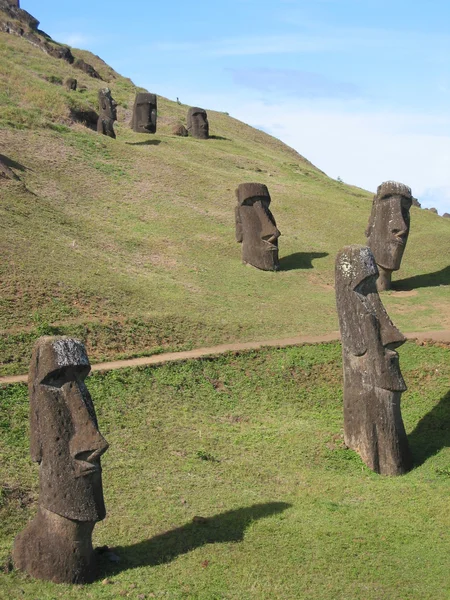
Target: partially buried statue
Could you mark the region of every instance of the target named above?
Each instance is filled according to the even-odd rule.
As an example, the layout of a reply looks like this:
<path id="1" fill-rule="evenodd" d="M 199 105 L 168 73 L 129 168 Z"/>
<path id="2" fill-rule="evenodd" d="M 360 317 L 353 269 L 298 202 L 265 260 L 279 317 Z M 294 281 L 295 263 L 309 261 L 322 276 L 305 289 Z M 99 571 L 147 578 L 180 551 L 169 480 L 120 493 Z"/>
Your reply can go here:
<path id="1" fill-rule="evenodd" d="M 236 191 L 237 205 L 235 209 L 236 239 L 242 246 L 242 262 L 267 271 L 275 271 L 279 269 L 278 248 L 278 239 L 281 234 L 277 228 L 275 220 L 269 208 L 271 200 L 268 189 L 264 184 L 256 183 L 244 183 L 239 185 Z"/>
<path id="2" fill-rule="evenodd" d="M 377 268 L 372 252 L 368 247 L 355 245 L 345 247 L 338 253 L 336 261 L 336 300 L 341 332 L 344 376 L 344 440 L 346 445 L 360 454 L 361 458 L 370 469 L 385 475 L 401 475 L 411 468 L 412 461 L 400 409 L 401 393 L 407 389 L 400 370 L 398 354 L 393 350 L 405 342 L 405 338 L 392 323 L 381 302 L 376 288 Z"/>
<path id="3" fill-rule="evenodd" d="M 34 348 L 29 376 L 30 410 L 30 447 L 32 460 L 40 464 L 40 488 L 38 512 L 35 517 L 15 539 L 13 553 L 14 567 L 25 571 L 33 577 L 60 583 L 83 583 L 92 581 L 95 576 L 95 556 L 92 544 L 92 533 L 96 522 L 104 519 L 106 513 L 103 496 L 100 457 L 108 449 L 108 444 L 100 433 L 92 400 L 84 382 L 91 368 L 84 346 L 80 341 L 65 337 L 44 337 L 39 339 Z"/>
<path id="4" fill-rule="evenodd" d="M 97 124 L 97 132 L 104 135 L 114 138 L 117 138 L 114 129 L 114 123 L 117 119 L 117 102 L 112 98 L 110 88 L 104 88 L 98 91 L 99 105 L 99 116 Z"/>
<path id="5" fill-rule="evenodd" d="M 206 112 L 204 109 L 196 107 L 192 107 L 188 109 L 187 118 L 187 129 L 190 136 L 200 139 L 209 139 L 209 125 Z"/>
<path id="6" fill-rule="evenodd" d="M 152 134 L 156 133 L 157 121 L 157 98 L 155 94 L 147 93 L 138 93 L 136 96 L 133 111 L 132 121 L 131 125 L 133 130 L 138 133 L 143 133 Z"/>
<path id="7" fill-rule="evenodd" d="M 392 272 L 399 269 L 409 233 L 410 223 L 410 209 L 413 200 L 410 188 L 404 184 L 392 181 L 388 181 L 381 184 L 377 189 L 377 193 L 373 200 L 372 211 L 366 231 L 367 245 L 371 248 L 378 266 L 379 274 L 377 282 L 377 289 L 381 291 L 390 289 Z"/>

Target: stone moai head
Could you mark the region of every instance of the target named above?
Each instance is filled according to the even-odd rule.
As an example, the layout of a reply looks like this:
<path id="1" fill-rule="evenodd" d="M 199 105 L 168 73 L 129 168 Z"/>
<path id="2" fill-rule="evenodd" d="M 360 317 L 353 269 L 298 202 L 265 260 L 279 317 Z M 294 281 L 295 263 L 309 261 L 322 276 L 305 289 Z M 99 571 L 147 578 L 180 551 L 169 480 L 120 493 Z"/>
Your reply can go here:
<path id="1" fill-rule="evenodd" d="M 368 247 L 355 245 L 345 247 L 337 254 L 335 276 L 336 301 L 341 333 L 344 371 L 344 436 L 346 444 L 360 453 L 367 465 L 375 471 L 386 474 L 401 474 L 410 468 L 410 456 L 400 411 L 400 397 L 406 386 L 399 367 L 399 359 L 395 349 L 405 342 L 405 338 L 392 323 L 381 302 L 376 286 L 378 271 L 373 254 Z"/>
<path id="2" fill-rule="evenodd" d="M 277 228 L 275 220 L 269 208 L 271 200 L 268 189 L 264 184 L 256 183 L 243 183 L 236 188 L 237 205 L 235 210 L 236 230 L 236 240 L 242 244 L 242 259 L 244 263 L 250 264 L 262 270 L 279 270 L 278 249 L 278 239 L 281 234 Z"/>
<path id="3" fill-rule="evenodd" d="M 30 450 L 32 459 L 40 464 L 40 487 L 39 506 L 70 520 L 97 522 L 106 517 L 102 486 L 100 457 L 108 449 L 108 444 L 100 433 L 92 400 L 84 382 L 90 370 L 90 364 L 83 344 L 77 340 L 64 337 L 42 337 L 34 348 L 29 376 L 30 408 Z"/>
<path id="4" fill-rule="evenodd" d="M 97 128 L 98 132 L 113 138 L 117 137 L 114 131 L 113 123 L 117 120 L 117 102 L 112 98 L 110 88 L 104 88 L 99 90 L 98 94 L 99 102 L 99 116 Z"/>
<path id="5" fill-rule="evenodd" d="M 409 233 L 410 219 L 409 211 L 412 204 L 412 198 L 411 189 L 407 186 L 398 182 L 388 181 L 381 184 L 377 189 L 377 193 L 373 200 L 372 210 L 366 231 L 367 243 L 374 255 L 377 265 L 385 271 L 391 272 L 399 269 Z M 378 289 L 390 289 L 390 276 L 389 282 L 378 287 Z"/>
<path id="6" fill-rule="evenodd" d="M 157 121 L 157 98 L 155 94 L 147 93 L 138 93 L 136 96 L 133 110 L 132 125 L 133 130 L 138 133 L 156 133 Z"/>
<path id="7" fill-rule="evenodd" d="M 187 129 L 190 136 L 200 139 L 209 139 L 209 125 L 206 112 L 204 109 L 196 107 L 192 107 L 188 109 L 187 118 Z"/>
<path id="8" fill-rule="evenodd" d="M 67 78 L 65 81 L 65 86 L 68 91 L 76 91 L 77 89 L 77 85 L 78 83 L 76 79 L 72 78 Z"/>

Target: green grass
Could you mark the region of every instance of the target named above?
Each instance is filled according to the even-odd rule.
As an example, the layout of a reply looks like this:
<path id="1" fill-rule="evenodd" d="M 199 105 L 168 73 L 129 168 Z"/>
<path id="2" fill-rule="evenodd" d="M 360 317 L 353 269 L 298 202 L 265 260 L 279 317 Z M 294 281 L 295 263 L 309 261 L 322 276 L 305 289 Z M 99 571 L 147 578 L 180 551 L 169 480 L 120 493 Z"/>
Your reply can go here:
<path id="1" fill-rule="evenodd" d="M 105 77 L 105 84 L 90 78 L 61 60 L 53 59 L 20 38 L 2 33 L 0 41 L 0 153 L 11 159 L 21 182 L 2 182 L 0 189 L 0 286 L 0 359 L 3 374 L 21 372 L 29 359 L 32 341 L 37 335 L 35 314 L 43 325 L 69 331 L 80 329 L 93 357 L 109 357 L 139 352 L 154 353 L 165 347 L 178 349 L 225 341 L 246 341 L 330 332 L 338 327 L 334 304 L 334 257 L 342 245 L 365 242 L 364 231 L 370 211 L 370 193 L 332 180 L 280 141 L 223 113 L 208 110 L 212 139 L 205 142 L 190 138 L 179 138 L 170 134 L 174 122 L 185 122 L 187 108 L 158 96 L 158 133 L 152 137 L 135 134 L 129 126 L 136 87 L 92 54 L 74 49 L 74 54 L 92 64 Z M 393 276 L 401 291 L 383 295 L 394 322 L 405 331 L 450 328 L 450 307 L 448 253 L 450 246 L 450 221 L 413 207 L 411 232 L 401 271 Z M 267 273 L 241 265 L 239 245 L 234 241 L 234 190 L 240 182 L 256 180 L 267 184 L 272 196 L 272 208 L 282 235 L 280 239 L 281 272 Z M 119 104 L 116 141 L 99 135 L 71 119 L 72 109 L 97 109 L 97 88 L 108 83 Z M 87 91 L 71 93 L 43 77 L 63 79 L 75 76 Z M 96 334 L 116 326 L 130 344 L 119 344 L 112 336 Z M 141 323 L 140 348 L 132 342 L 133 321 Z M 176 341 L 171 340 L 171 323 L 176 323 Z"/>
<path id="2" fill-rule="evenodd" d="M 96 374 L 88 380 L 102 431 L 111 445 L 102 462 L 108 518 L 95 528 L 95 544 L 112 547 L 122 560 L 117 566 L 102 559 L 100 580 L 89 586 L 78 587 L 36 582 L 15 571 L 0 578 L 0 597 L 30 600 L 144 598 L 196 599 L 431 600 L 448 599 L 448 559 L 450 548 L 450 523 L 448 507 L 450 423 L 448 386 L 450 371 L 449 348 L 408 343 L 399 349 L 403 374 L 409 388 L 402 398 L 402 411 L 416 465 L 412 472 L 400 478 L 380 477 L 368 470 L 356 454 L 342 446 L 342 386 L 340 345 L 331 344 L 249 352 L 150 368 Z M 23 528 L 36 509 L 38 475 L 28 456 L 28 400 L 25 386 L 3 387 L 0 405 L 0 479 L 3 491 L 0 497 L 0 564 L 7 562 L 14 535 Z"/>

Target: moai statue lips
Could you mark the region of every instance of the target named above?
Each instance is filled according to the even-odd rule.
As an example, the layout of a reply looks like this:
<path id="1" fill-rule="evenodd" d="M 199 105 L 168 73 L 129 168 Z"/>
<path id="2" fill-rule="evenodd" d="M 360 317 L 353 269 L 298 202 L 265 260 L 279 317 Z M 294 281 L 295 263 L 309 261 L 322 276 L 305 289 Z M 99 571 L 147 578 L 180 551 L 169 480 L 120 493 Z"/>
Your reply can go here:
<path id="1" fill-rule="evenodd" d="M 390 271 L 399 270 L 409 233 L 410 223 L 410 208 L 413 200 L 410 188 L 403 184 L 391 181 L 383 182 L 378 188 L 376 196 L 374 197 L 371 214 L 366 232 L 367 243 L 373 253 L 376 263 L 384 269 Z"/>
<path id="2" fill-rule="evenodd" d="M 209 139 L 209 124 L 206 111 L 204 109 L 197 107 L 192 107 L 188 110 L 187 119 L 187 129 L 190 136 L 200 139 Z"/>
<path id="3" fill-rule="evenodd" d="M 271 200 L 268 189 L 264 184 L 254 183 L 245 183 L 239 185 L 236 191 L 237 205 L 235 210 L 236 228 L 236 240 L 242 244 L 242 259 L 244 263 L 250 264 L 262 270 L 279 270 L 278 249 L 278 239 L 281 234 L 277 228 L 275 220 L 269 208 Z"/>
<path id="4" fill-rule="evenodd" d="M 90 365 L 83 344 L 70 338 L 44 338 L 36 345 L 29 377 L 30 403 L 30 448 L 32 459 L 40 464 L 40 489 L 39 502 L 42 507 L 66 518 L 79 521 L 100 521 L 106 515 L 102 487 L 100 457 L 108 449 L 108 444 L 99 431 L 93 403 L 84 381 L 90 370 Z"/>
<path id="5" fill-rule="evenodd" d="M 143 133 L 152 134 L 156 133 L 157 123 L 157 98 L 155 94 L 147 93 L 138 93 L 136 96 L 133 112 L 132 123 L 132 129 L 138 133 Z"/>
<path id="6" fill-rule="evenodd" d="M 363 246 L 348 246 L 339 251 L 336 261 L 336 300 L 341 331 L 344 373 L 344 437 L 346 445 L 358 452 L 369 467 L 382 474 L 397 475 L 406 472 L 411 466 L 411 458 L 400 411 L 400 397 L 406 386 L 399 367 L 399 359 L 395 349 L 407 341 L 393 324 L 383 307 L 376 288 L 378 270 L 371 249 Z"/>

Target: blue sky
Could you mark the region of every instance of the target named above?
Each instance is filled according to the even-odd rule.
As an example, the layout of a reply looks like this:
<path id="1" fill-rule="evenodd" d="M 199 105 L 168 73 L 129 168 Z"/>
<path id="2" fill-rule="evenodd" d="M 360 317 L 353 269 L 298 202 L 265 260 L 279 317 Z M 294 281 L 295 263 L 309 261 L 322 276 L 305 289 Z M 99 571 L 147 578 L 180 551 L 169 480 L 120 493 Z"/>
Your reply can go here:
<path id="1" fill-rule="evenodd" d="M 119 72 L 150 91 L 185 103 L 228 112 L 235 117 L 279 137 L 331 176 L 373 191 L 383 180 L 392 179 L 408 184 L 423 206 L 437 208 L 440 214 L 450 211 L 450 5 L 446 0 L 413 1 L 409 0 L 238 0 L 152 2 L 148 0 L 127 2 L 96 0 L 58 3 L 54 0 L 21 0 L 21 6 L 41 21 L 41 28 L 57 40 L 90 50 L 100 56 Z"/>

